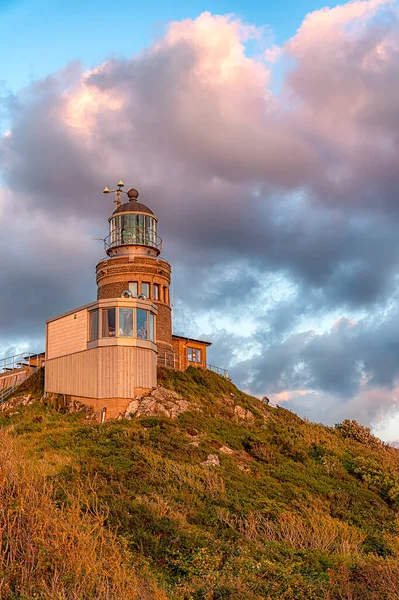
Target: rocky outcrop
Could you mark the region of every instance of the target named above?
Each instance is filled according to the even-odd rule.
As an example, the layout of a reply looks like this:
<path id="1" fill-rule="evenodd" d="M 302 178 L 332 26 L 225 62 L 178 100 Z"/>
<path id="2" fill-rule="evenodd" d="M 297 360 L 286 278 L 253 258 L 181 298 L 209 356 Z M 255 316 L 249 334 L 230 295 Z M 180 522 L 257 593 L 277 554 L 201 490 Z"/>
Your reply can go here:
<path id="1" fill-rule="evenodd" d="M 202 466 L 211 467 L 215 467 L 220 466 L 220 461 L 218 456 L 213 454 L 209 454 L 206 460 L 200 463 Z"/>
<path id="2" fill-rule="evenodd" d="M 246 421 L 250 423 L 254 423 L 254 417 L 253 413 L 249 410 L 245 409 L 239 405 L 234 406 L 234 411 L 236 419 L 240 421 Z"/>
<path id="3" fill-rule="evenodd" d="M 125 413 L 125 417 L 137 417 L 158 416 L 163 415 L 173 419 L 183 412 L 187 411 L 190 407 L 190 403 L 175 392 L 171 391 L 159 386 L 153 390 L 132 400 L 128 406 Z"/>
<path id="4" fill-rule="evenodd" d="M 15 409 L 30 405 L 38 399 L 32 398 L 31 394 L 26 394 L 28 395 L 15 396 L 6 401 L 0 405 L 0 411 L 3 412 L 10 411 L 14 411 Z"/>
<path id="5" fill-rule="evenodd" d="M 230 448 L 226 446 L 223 446 L 219 448 L 219 452 L 220 452 L 224 454 L 233 455 L 234 453 L 234 451 Z"/>

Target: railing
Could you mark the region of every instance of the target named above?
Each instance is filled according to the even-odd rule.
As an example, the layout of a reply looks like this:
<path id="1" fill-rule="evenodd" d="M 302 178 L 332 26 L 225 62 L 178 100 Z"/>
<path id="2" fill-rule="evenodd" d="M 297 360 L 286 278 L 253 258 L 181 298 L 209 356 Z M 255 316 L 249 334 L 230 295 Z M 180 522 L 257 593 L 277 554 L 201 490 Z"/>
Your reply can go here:
<path id="1" fill-rule="evenodd" d="M 44 365 L 45 359 L 43 354 L 27 352 L 0 359 L 0 404 L 4 403 L 12 394 L 19 385 L 20 385 L 31 375 L 32 371 Z"/>
<path id="2" fill-rule="evenodd" d="M 149 246 L 154 248 L 161 252 L 162 250 L 162 239 L 152 231 L 144 231 L 132 229 L 126 229 L 119 232 L 115 232 L 107 236 L 104 240 L 104 244 L 105 252 L 108 254 L 111 248 L 122 245 L 136 245 Z"/>
<path id="3" fill-rule="evenodd" d="M 35 353 L 25 352 L 16 355 L 0 359 L 0 374 L 4 373 L 25 367 L 41 367 L 44 363 L 45 359 L 43 353 Z"/>
<path id="4" fill-rule="evenodd" d="M 0 391 L 0 405 L 4 403 L 13 393 L 31 374 L 31 372 L 27 371 L 25 371 L 23 376 L 18 379 L 17 382 L 10 386 Z"/>
<path id="5" fill-rule="evenodd" d="M 203 362 L 192 361 L 188 359 L 188 357 L 183 355 L 171 352 L 159 352 L 157 358 L 157 362 L 158 366 L 169 368 L 182 371 L 186 370 L 188 366 L 192 366 L 210 370 L 228 379 L 228 370 Z"/>

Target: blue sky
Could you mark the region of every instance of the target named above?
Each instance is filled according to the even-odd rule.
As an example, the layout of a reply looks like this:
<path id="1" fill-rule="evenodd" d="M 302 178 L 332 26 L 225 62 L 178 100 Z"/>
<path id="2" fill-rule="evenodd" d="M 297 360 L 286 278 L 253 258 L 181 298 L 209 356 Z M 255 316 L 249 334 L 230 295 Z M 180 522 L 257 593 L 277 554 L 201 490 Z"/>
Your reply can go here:
<path id="1" fill-rule="evenodd" d="M 116 0 L 111 2 L 88 0 L 0 0 L 0 79 L 3 88 L 15 92 L 33 80 L 47 75 L 73 60 L 80 60 L 87 69 L 107 58 L 129 56 L 147 45 L 150 40 L 162 35 L 169 21 L 195 17 L 206 10 L 214 14 L 233 13 L 247 23 L 268 28 L 271 43 L 279 44 L 294 34 L 306 13 L 322 8 L 328 4 L 320 0 L 288 0 L 284 2 L 267 1 L 217 0 L 206 2 L 199 0 L 166 2 L 161 0 L 136 1 Z M 337 6 L 337 2 L 329 1 L 328 6 Z"/>

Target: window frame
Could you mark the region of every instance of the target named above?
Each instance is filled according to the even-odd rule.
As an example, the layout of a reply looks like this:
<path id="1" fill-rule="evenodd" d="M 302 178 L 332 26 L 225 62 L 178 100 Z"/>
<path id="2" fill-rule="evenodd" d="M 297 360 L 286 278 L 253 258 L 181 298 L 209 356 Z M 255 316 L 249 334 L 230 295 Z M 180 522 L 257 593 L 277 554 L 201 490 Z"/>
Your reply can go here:
<path id="1" fill-rule="evenodd" d="M 117 337 L 117 325 L 118 327 L 117 318 L 117 313 L 115 305 L 110 307 L 105 307 L 100 309 L 101 316 L 99 322 L 99 334 L 101 334 L 98 339 L 108 339 Z M 114 312 L 114 335 L 104 335 L 104 321 L 105 313 L 107 313 L 113 310 Z M 108 330 L 110 330 L 109 323 L 108 325 Z"/>
<path id="2" fill-rule="evenodd" d="M 141 282 L 140 286 L 141 290 L 141 292 L 140 293 L 146 296 L 147 299 L 150 299 L 151 289 L 151 283 L 149 282 Z M 148 286 L 148 294 L 146 294 L 143 290 L 143 285 Z"/>
<path id="3" fill-rule="evenodd" d="M 135 333 L 135 308 L 133 307 L 124 307 L 119 306 L 118 309 L 117 314 L 118 312 L 117 330 L 118 334 L 117 337 L 131 339 L 136 338 Z M 123 334 L 119 333 L 121 332 L 121 327 L 120 323 L 121 321 L 120 316 L 120 312 L 123 311 L 127 311 L 127 310 L 131 311 L 132 315 L 132 335 Z"/>
<path id="4" fill-rule="evenodd" d="M 138 281 L 129 281 L 128 284 L 128 288 L 131 293 L 132 293 L 132 297 L 137 298 L 138 294 Z M 135 286 L 135 292 L 132 291 L 131 286 Z"/>
<path id="5" fill-rule="evenodd" d="M 118 338 L 126 339 L 130 340 L 135 339 L 156 343 L 156 314 L 148 308 L 143 308 L 139 306 L 121 306 L 117 305 L 100 307 L 87 311 L 87 343 L 97 342 L 100 340 L 110 340 Z M 128 310 L 132 312 L 132 335 L 127 335 L 120 332 L 121 328 L 121 320 L 120 315 L 122 310 Z M 105 312 L 114 310 L 115 322 L 115 331 L 114 335 L 103 335 L 104 329 L 104 324 Z M 142 337 L 138 335 L 137 318 L 142 313 L 146 313 L 145 327 L 146 337 Z M 141 329 L 145 326 L 143 320 Z M 93 336 L 93 331 L 97 335 Z"/>
<path id="6" fill-rule="evenodd" d="M 197 363 L 201 363 L 202 362 L 201 357 L 202 359 L 202 352 L 200 348 L 195 348 L 191 346 L 187 347 L 187 357 L 189 362 Z M 191 354 L 191 359 L 190 357 Z"/>

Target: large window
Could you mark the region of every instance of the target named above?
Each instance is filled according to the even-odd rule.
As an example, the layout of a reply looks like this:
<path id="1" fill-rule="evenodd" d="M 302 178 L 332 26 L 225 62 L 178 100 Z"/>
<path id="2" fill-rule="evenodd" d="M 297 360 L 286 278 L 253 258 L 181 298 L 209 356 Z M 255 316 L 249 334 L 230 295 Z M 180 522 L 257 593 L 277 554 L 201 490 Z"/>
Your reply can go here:
<path id="1" fill-rule="evenodd" d="M 99 331 L 98 322 L 99 311 L 98 310 L 94 310 L 89 313 L 89 341 L 93 341 L 98 339 L 98 335 Z"/>
<path id="2" fill-rule="evenodd" d="M 199 349 L 188 347 L 188 360 L 191 362 L 201 362 L 201 350 Z"/>
<path id="3" fill-rule="evenodd" d="M 136 334 L 137 338 L 144 339 L 148 339 L 148 334 L 147 317 L 148 311 L 141 309 L 136 309 Z"/>
<path id="4" fill-rule="evenodd" d="M 133 309 L 129 308 L 119 308 L 119 336 L 128 337 L 133 337 L 134 334 L 133 329 Z"/>
<path id="5" fill-rule="evenodd" d="M 91 342 L 103 338 L 123 337 L 134 338 L 134 337 L 155 342 L 155 315 L 148 310 L 137 308 L 120 307 L 118 310 L 114 307 L 100 309 L 89 311 L 88 315 L 89 327 L 88 341 Z"/>
<path id="6" fill-rule="evenodd" d="M 102 328 L 101 337 L 116 337 L 116 312 L 115 308 L 108 308 L 106 309 L 102 309 L 101 314 L 102 312 Z"/>

